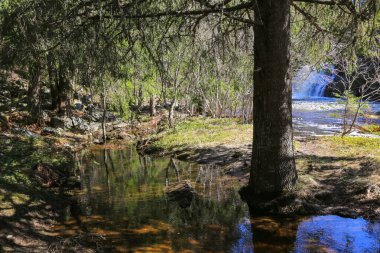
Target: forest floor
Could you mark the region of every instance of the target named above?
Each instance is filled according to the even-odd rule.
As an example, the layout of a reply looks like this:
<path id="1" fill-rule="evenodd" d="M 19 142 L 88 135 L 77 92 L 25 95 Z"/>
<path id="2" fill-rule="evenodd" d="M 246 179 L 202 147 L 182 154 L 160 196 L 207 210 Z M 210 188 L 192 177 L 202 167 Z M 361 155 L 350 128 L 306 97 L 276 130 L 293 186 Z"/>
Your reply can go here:
<path id="1" fill-rule="evenodd" d="M 355 217 L 360 216 L 376 219 L 380 218 L 380 138 L 327 136 L 325 137 L 295 137 L 295 144 L 296 161 L 299 179 L 295 190 L 286 194 L 282 197 L 266 203 L 259 207 L 268 213 L 279 214 L 337 214 L 343 216 Z M 220 165 L 225 170 L 226 174 L 240 181 L 242 186 L 248 183 L 253 133 L 252 126 L 239 124 L 236 120 L 224 119 L 193 118 L 178 124 L 176 128 L 151 137 L 151 142 L 146 141 L 142 148 L 145 153 L 164 155 L 174 155 L 179 159 L 193 161 L 199 163 Z"/>
<path id="2" fill-rule="evenodd" d="M 20 134 L 14 134 L 7 132 L 0 132 L 0 248 L 0 252 L 61 252 L 54 250 L 60 247 L 59 245 L 65 242 L 66 252 L 96 252 L 92 249 L 94 244 L 89 238 L 84 238 L 76 243 L 69 244 L 51 231 L 52 226 L 70 211 L 66 209 L 70 204 L 70 193 L 74 193 L 77 186 L 73 174 L 75 167 L 73 158 L 74 154 L 71 149 L 74 145 L 70 139 L 66 139 L 53 137 L 33 136 L 28 137 Z M 59 172 L 67 176 L 67 183 L 58 187 L 47 188 L 37 179 L 35 166 L 38 164 L 49 164 L 55 172 Z"/>

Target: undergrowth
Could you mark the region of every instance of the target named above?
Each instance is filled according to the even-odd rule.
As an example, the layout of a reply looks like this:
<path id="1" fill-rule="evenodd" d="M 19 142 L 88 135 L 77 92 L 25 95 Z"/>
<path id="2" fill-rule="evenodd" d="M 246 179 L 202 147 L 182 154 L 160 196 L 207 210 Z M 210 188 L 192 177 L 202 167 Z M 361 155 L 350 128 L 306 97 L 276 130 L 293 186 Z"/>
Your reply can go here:
<path id="1" fill-rule="evenodd" d="M 177 124 L 175 128 L 169 130 L 160 136 L 160 139 L 153 144 L 155 148 L 170 149 L 178 147 L 199 147 L 219 145 L 228 145 L 244 143 L 251 143 L 253 134 L 253 128 L 251 124 L 240 124 L 237 119 L 222 119 L 202 118 L 198 117 L 196 118 L 191 118 Z"/>

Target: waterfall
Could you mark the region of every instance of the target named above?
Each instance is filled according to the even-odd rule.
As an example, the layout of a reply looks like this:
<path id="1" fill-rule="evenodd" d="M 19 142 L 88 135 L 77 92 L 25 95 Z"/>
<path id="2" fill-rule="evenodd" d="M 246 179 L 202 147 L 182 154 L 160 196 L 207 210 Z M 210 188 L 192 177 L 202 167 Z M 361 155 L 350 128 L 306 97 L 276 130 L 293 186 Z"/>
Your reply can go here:
<path id="1" fill-rule="evenodd" d="M 328 84 L 332 82 L 334 78 L 332 74 L 328 74 L 323 71 L 318 71 L 313 69 L 309 66 L 305 66 L 300 69 L 295 77 L 294 77 L 292 85 L 293 85 L 293 98 L 299 99 L 313 97 L 324 97 L 324 92 Z"/>

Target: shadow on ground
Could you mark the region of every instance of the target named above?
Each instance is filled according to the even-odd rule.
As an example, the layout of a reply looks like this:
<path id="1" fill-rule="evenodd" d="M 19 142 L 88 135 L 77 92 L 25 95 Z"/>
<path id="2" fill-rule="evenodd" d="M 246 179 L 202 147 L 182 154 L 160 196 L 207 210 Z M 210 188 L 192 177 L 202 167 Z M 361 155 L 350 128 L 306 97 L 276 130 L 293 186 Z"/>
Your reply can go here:
<path id="1" fill-rule="evenodd" d="M 49 252 L 49 246 L 60 239 L 51 233 L 51 227 L 60 217 L 60 210 L 63 210 L 70 202 L 68 196 L 64 194 L 64 188 L 48 189 L 42 187 L 33 177 L 33 169 L 34 165 L 40 162 L 45 162 L 54 166 L 54 168 L 61 171 L 73 168 L 72 160 L 69 155 L 54 148 L 52 141 L 46 139 L 32 138 L 27 138 L 23 136 L 8 134 L 0 134 L 0 246 L 0 252 Z M 71 252 L 69 248 L 66 252 Z"/>

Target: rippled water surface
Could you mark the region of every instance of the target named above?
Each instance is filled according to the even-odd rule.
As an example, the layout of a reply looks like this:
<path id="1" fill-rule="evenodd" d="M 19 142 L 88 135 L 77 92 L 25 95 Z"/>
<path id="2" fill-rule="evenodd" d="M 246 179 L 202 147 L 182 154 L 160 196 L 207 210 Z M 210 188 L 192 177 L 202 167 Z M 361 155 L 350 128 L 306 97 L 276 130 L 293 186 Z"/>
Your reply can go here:
<path id="1" fill-rule="evenodd" d="M 301 136 L 335 135 L 342 133 L 342 121 L 344 109 L 343 101 L 338 100 L 338 99 L 322 97 L 307 97 L 309 98 L 293 99 L 293 119 L 294 131 L 296 135 Z M 360 117 L 356 120 L 358 125 L 369 124 L 380 124 L 380 120 L 378 119 Z M 380 103 L 373 103 L 368 105 L 365 111 L 370 112 L 380 112 Z M 352 135 L 366 136 L 378 138 L 376 135 L 364 134 L 354 130 L 351 134 Z"/>
<path id="2" fill-rule="evenodd" d="M 380 252 L 380 222 L 372 222 L 361 219 L 351 219 L 334 216 L 322 216 L 287 219 L 272 217 L 251 217 L 248 208 L 241 200 L 238 193 L 240 184 L 223 175 L 217 167 L 197 165 L 176 161 L 177 171 L 168 158 L 153 158 L 139 156 L 133 146 L 123 150 L 94 150 L 85 152 L 78 160 L 82 185 L 81 193 L 65 211 L 65 218 L 61 225 L 56 227 L 56 231 L 63 236 L 74 236 L 84 232 L 97 233 L 108 238 L 103 244 L 107 252 Z M 165 186 L 184 180 L 190 180 L 197 191 L 188 208 L 181 208 L 178 202 L 169 201 L 164 191 Z"/>

